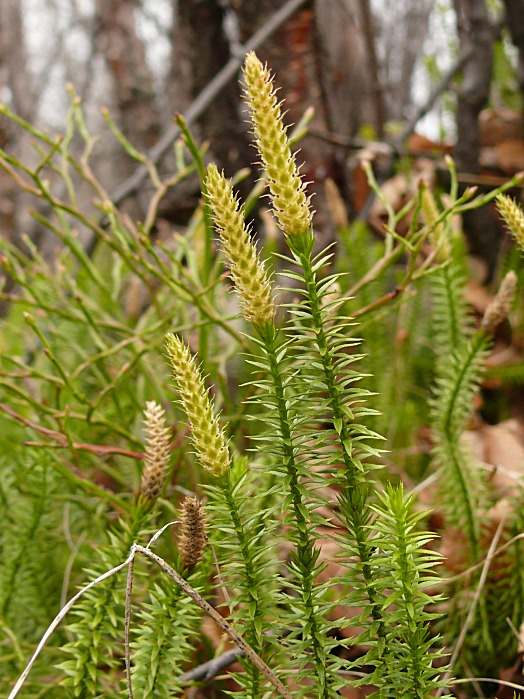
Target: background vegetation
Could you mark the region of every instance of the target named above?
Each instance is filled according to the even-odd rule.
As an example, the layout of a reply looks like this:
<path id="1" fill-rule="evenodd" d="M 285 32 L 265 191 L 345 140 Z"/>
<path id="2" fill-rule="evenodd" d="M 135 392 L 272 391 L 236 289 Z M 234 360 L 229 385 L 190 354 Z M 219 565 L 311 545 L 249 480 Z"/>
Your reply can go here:
<path id="1" fill-rule="evenodd" d="M 144 544 L 169 521 L 184 520 L 161 535 L 152 548 L 227 618 L 295 696 L 360 696 L 377 687 L 382 696 L 429 696 L 431 692 L 506 697 L 521 683 L 522 565 L 522 269 L 519 210 L 497 193 L 520 197 L 521 121 L 501 106 L 520 107 L 517 75 L 518 21 L 505 33 L 500 7 L 456 5 L 462 51 L 447 73 L 429 56 L 443 107 L 459 99 L 455 162 L 445 158 L 449 143 L 409 140 L 400 160 L 391 156 L 413 129 L 411 76 L 422 64 L 403 56 L 404 96 L 389 97 L 385 58 L 393 77 L 394 36 L 367 7 L 335 2 L 316 7 L 306 3 L 260 3 L 261 15 L 202 2 L 197 20 L 193 3 L 178 3 L 173 28 L 172 96 L 148 72 L 150 50 L 139 34 L 155 16 L 148 4 L 102 3 L 67 23 L 36 85 L 58 65 L 78 71 L 67 59 L 71 28 L 97 31 L 87 63 L 92 69 L 104 55 L 103 81 L 114 80 L 112 108 L 95 117 L 88 79 L 55 101 L 65 112 L 50 126 L 49 108 L 25 101 L 33 76 L 30 61 L 13 64 L 29 33 L 4 52 L 8 89 L 2 111 L 5 140 L 0 162 L 5 177 L 1 263 L 4 272 L 1 354 L 0 504 L 2 521 L 0 582 L 1 690 L 7 696 L 49 623 L 79 587 L 125 560 L 133 543 Z M 165 573 L 142 560 L 136 562 L 130 634 L 135 696 L 221 696 L 228 691 L 257 698 L 270 690 L 265 675 Z M 292 145 L 300 141 L 304 180 L 314 179 L 315 238 L 295 239 L 275 195 L 270 161 L 258 145 L 265 171 L 244 169 L 254 160 L 237 85 L 219 73 L 217 102 L 204 116 L 192 101 L 220 65 L 240 66 L 232 50 L 254 30 L 280 31 L 262 48 L 282 72 Z M 119 696 L 124 692 L 125 580 L 121 572 L 87 592 L 44 647 L 19 696 Z M 233 177 L 270 280 L 275 316 L 247 312 L 234 256 L 221 235 L 228 228 L 205 166 L 213 159 Z M 326 32 L 337 22 L 336 6 L 349 20 L 341 46 L 360 46 L 374 89 L 357 106 L 341 101 L 333 71 L 323 65 L 325 108 L 304 112 L 319 84 L 311 59 L 333 60 L 326 48 L 312 48 L 313 27 Z M 179 375 L 187 346 L 204 380 L 200 399 L 203 435 L 212 423 L 228 445 L 227 479 L 199 443 L 198 423 L 183 395 L 200 396 L 189 366 Z M 206 504 L 208 541 L 202 559 L 184 544 L 184 534 L 203 528 L 186 499 L 195 495 Z M 474 105 L 471 91 L 482 50 L 494 56 L 494 80 Z M 417 15 L 421 37 L 440 17 L 429 2 Z M 196 32 L 212 47 L 222 45 L 223 59 L 191 49 Z M 19 13 L 23 5 L 2 5 L 14 29 L 31 18 Z M 321 122 L 339 103 L 348 132 Z M 174 103 L 186 116 L 160 133 Z M 406 2 L 404 18 L 391 18 L 396 32 L 416 11 Z M 294 37 L 285 56 L 275 51 L 285 36 Z M 217 421 L 204 412 L 209 388 Z M 239 34 L 222 32 L 234 13 Z M 357 89 L 347 75 L 340 83 L 348 93 Z M 491 94 L 492 111 L 476 118 Z M 279 26 L 274 9 L 290 13 Z M 168 95 L 163 106 L 152 93 Z"/>

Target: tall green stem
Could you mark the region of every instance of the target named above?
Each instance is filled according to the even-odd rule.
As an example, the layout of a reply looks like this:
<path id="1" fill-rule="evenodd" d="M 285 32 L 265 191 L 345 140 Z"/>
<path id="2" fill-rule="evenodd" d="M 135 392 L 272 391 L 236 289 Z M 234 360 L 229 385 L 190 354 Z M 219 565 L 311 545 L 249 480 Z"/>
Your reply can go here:
<path id="1" fill-rule="evenodd" d="M 441 408 L 441 419 L 436 426 L 448 457 L 445 466 L 452 471 L 459 491 L 462 504 L 461 511 L 466 515 L 466 528 L 474 560 L 478 560 L 479 552 L 479 526 L 477 512 L 478 504 L 475 499 L 464 463 L 464 458 L 459 440 L 459 436 L 464 427 L 463 405 L 473 388 L 478 387 L 474 376 L 479 372 L 478 362 L 487 346 L 488 338 L 482 332 L 478 332 L 473 338 L 471 342 L 457 358 L 450 358 L 454 365 L 449 371 L 453 380 L 451 388 L 446 394 L 444 403 Z"/>
<path id="2" fill-rule="evenodd" d="M 272 323 L 257 329 L 265 347 L 273 389 L 273 396 L 277 410 L 280 435 L 280 442 L 285 470 L 287 474 L 293 514 L 297 534 L 296 541 L 296 551 L 291 555 L 299 583 L 305 617 L 304 626 L 311 640 L 311 649 L 315 668 L 319 683 L 318 696 L 327 699 L 330 695 L 327 683 L 325 641 L 317 617 L 314 601 L 314 583 L 316 564 L 319 553 L 314 544 L 314 539 L 311 535 L 311 517 L 303 493 L 304 489 L 300 482 L 300 468 L 296 458 L 287 400 L 278 357 L 279 346 L 277 338 L 278 332 Z"/>
<path id="3" fill-rule="evenodd" d="M 260 571 L 256 570 L 254 540 L 247 535 L 242 520 L 237 500 L 236 500 L 229 470 L 223 477 L 219 479 L 218 489 L 223 498 L 235 532 L 243 565 L 242 575 L 244 592 L 246 597 L 247 609 L 245 628 L 245 637 L 249 644 L 258 655 L 262 655 L 262 622 L 264 615 L 263 602 L 257 591 L 261 585 Z M 262 696 L 261 687 L 261 674 L 259 669 L 247 659 L 245 663 L 249 679 L 249 699 L 258 699 Z"/>
<path id="4" fill-rule="evenodd" d="M 371 551 L 368 536 L 366 505 L 368 497 L 368 488 L 363 474 L 364 470 L 359 458 L 355 456 L 352 437 L 347 420 L 347 410 L 342 401 L 342 390 L 337 379 L 337 373 L 334 359 L 335 349 L 330 341 L 325 325 L 321 299 L 318 290 L 317 280 L 312 258 L 314 237 L 310 234 L 288 238 L 288 243 L 302 269 L 313 330 L 315 335 L 314 342 L 325 379 L 335 432 L 339 440 L 344 467 L 343 509 L 348 519 L 347 523 L 354 536 L 361 565 L 367 596 L 371 606 L 371 612 L 375 621 L 380 621 L 379 603 L 374 592 L 372 571 L 370 564 Z M 379 622 L 378 633 L 383 634 L 383 626 Z"/>

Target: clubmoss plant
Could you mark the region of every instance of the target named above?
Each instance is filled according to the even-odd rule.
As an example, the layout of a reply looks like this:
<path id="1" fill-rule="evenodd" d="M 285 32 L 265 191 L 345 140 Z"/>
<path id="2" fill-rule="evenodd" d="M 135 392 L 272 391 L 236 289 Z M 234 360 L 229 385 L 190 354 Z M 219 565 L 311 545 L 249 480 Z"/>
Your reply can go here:
<path id="1" fill-rule="evenodd" d="M 312 480 L 302 461 L 298 459 L 295 433 L 296 421 L 289 408 L 291 397 L 290 378 L 284 374 L 286 346 L 279 338 L 279 329 L 274 325 L 274 312 L 266 313 L 261 324 L 250 310 L 250 291 L 246 293 L 245 284 L 236 287 L 242 298 L 246 319 L 252 321 L 263 353 L 263 360 L 260 366 L 268 376 L 268 380 L 258 384 L 264 391 L 272 416 L 268 415 L 278 436 L 279 445 L 276 451 L 279 475 L 288 483 L 290 502 L 293 514 L 288 520 L 291 528 L 289 538 L 295 545 L 291 570 L 295 583 L 305 624 L 309 631 L 306 642 L 311 645 L 316 675 L 315 679 L 319 687 L 319 696 L 330 696 L 326 669 L 328 660 L 326 652 L 327 640 L 325 620 L 316 613 L 316 606 L 321 603 L 322 592 L 314 584 L 314 580 L 319 571 L 316 563 L 320 550 L 315 546 L 314 519 L 311 514 L 309 500 Z M 237 210 L 236 201 L 229 186 L 222 177 L 216 178 L 216 168 L 211 167 L 207 182 L 207 189 L 211 202 L 216 202 L 220 191 L 226 192 L 222 207 L 214 207 L 214 219 L 223 241 L 226 255 L 234 246 L 228 239 L 226 225 Z M 241 240 L 247 236 L 244 223 L 240 221 L 233 233 Z M 277 161 L 284 155 L 291 157 L 284 133 L 278 144 L 286 144 L 282 154 L 274 154 Z M 232 269 L 239 264 L 235 258 L 228 257 L 229 264 Z M 265 86 L 271 106 L 275 97 Z M 257 260 L 256 267 L 259 275 L 263 275 L 263 268 Z M 264 141 L 264 129 L 258 128 L 259 138 Z M 266 109 L 261 101 L 259 107 L 262 112 Z M 248 242 L 247 249 L 253 251 L 252 243 Z M 275 125 L 275 120 L 268 119 L 269 124 Z M 274 173 L 277 178 L 280 172 L 276 168 Z M 249 77 L 246 72 L 246 82 L 250 85 Z M 291 177 L 291 182 L 301 183 Z M 294 190 L 290 184 L 289 194 Z M 272 440 L 276 434 L 272 430 Z M 274 304 L 268 303 L 271 310 Z M 255 60 L 251 55 L 251 64 Z M 256 65 L 252 66 L 256 73 Z"/>
<path id="2" fill-rule="evenodd" d="M 486 474 L 475 462 L 463 438 L 473 411 L 473 401 L 479 389 L 495 329 L 508 315 L 516 289 L 516 276 L 513 271 L 507 272 L 493 301 L 488 307 L 477 331 L 467 315 L 463 299 L 464 274 L 459 267 L 461 255 L 455 254 L 436 278 L 435 295 L 435 325 L 437 346 L 447 348 L 447 352 L 437 363 L 437 372 L 432 407 L 434 438 L 433 456 L 435 465 L 440 471 L 440 491 L 447 524 L 466 535 L 462 549 L 465 565 L 478 563 L 486 554 L 486 526 L 489 510 L 493 505 Z M 502 630 L 492 620 L 497 585 L 489 578 L 479 596 L 477 609 L 471 623 L 476 628 L 464 642 L 463 657 L 470 671 L 477 669 L 483 674 L 489 674 L 492 668 L 479 658 L 491 656 L 496 647 L 508 647 L 508 626 Z M 464 588 L 459 584 L 453 593 L 448 622 L 448 634 L 453 637 L 462 624 L 464 601 L 479 582 L 479 572 L 471 576 Z"/>
<path id="3" fill-rule="evenodd" d="M 215 165 L 211 164 L 207 171 L 206 186 L 207 196 L 214 213 L 214 222 L 222 242 L 227 262 L 240 297 L 244 315 L 249 322 L 258 327 L 270 324 L 275 316 L 275 307 L 269 280 L 252 241 L 249 230 L 245 225 L 243 213 L 228 181 L 220 175 Z"/>
<path id="4" fill-rule="evenodd" d="M 371 511 L 368 507 L 367 473 L 374 469 L 366 460 L 379 454 L 364 441 L 379 437 L 355 420 L 370 411 L 360 405 L 366 391 L 352 388 L 361 376 L 350 367 L 360 358 L 348 350 L 356 343 L 348 341 L 343 332 L 347 321 L 336 317 L 334 310 L 340 302 L 326 303 L 322 299 L 337 277 L 317 278 L 330 257 L 313 258 L 314 237 L 311 226 L 312 212 L 290 150 L 270 75 L 254 55 L 247 56 L 244 74 L 248 106 L 258 149 L 266 172 L 274 213 L 284 233 L 292 255 L 289 262 L 301 271 L 287 272 L 301 287 L 302 303 L 291 305 L 291 314 L 295 324 L 286 329 L 289 339 L 279 346 L 275 344 L 279 334 L 273 322 L 254 326 L 265 362 L 255 361 L 255 367 L 265 370 L 268 380 L 255 382 L 264 392 L 268 410 L 267 417 L 279 433 L 280 449 L 274 450 L 275 468 L 281 461 L 285 466 L 283 473 L 290 491 L 290 511 L 285 518 L 291 528 L 290 539 L 294 546 L 291 556 L 290 572 L 296 581 L 293 586 L 302 601 L 301 639 L 291 647 L 299 660 L 302 656 L 300 678 L 308 680 L 306 649 L 310 648 L 315 674 L 310 679 L 316 683 L 319 698 L 333 696 L 341 684 L 336 674 L 340 664 L 331 654 L 334 645 L 328 638 L 325 618 L 319 611 L 326 607 L 328 587 L 315 585 L 315 579 L 322 569 L 317 562 L 320 550 L 315 544 L 317 527 L 323 522 L 312 512 L 323 503 L 315 494 L 320 484 L 311 468 L 321 464 L 321 472 L 341 487 L 340 509 L 348 534 L 342 545 L 351 564 L 347 583 L 357 587 L 346 603 L 369 605 L 370 634 L 366 640 L 375 644 L 376 652 L 367 654 L 366 660 L 381 666 L 382 685 L 387 686 L 387 665 L 379 663 L 385 647 L 385 630 L 382 617 L 383 593 L 377 591 L 370 538 Z M 206 190 L 214 210 L 214 220 L 221 237 L 238 209 L 230 187 L 211 165 L 206 183 Z M 310 426 L 325 419 L 331 419 L 336 443 L 328 445 L 330 428 L 320 438 Z M 298 400 L 312 409 L 308 420 L 288 408 Z M 241 220 L 231 233 L 243 241 L 247 235 Z M 284 362 L 288 346 L 292 346 L 289 370 Z M 246 292 L 241 284 L 236 287 L 246 305 Z M 300 618 L 291 615 L 288 623 L 293 627 Z M 228 192 L 218 207 L 219 192 Z M 227 255 L 232 246 L 228 239 L 224 247 Z M 232 269 L 236 262 L 229 258 L 229 264 Z M 345 466 L 340 473 L 340 459 Z M 304 445 L 316 442 L 313 448 Z M 290 628 L 289 639 L 295 635 Z"/>
<path id="5" fill-rule="evenodd" d="M 230 458 L 225 436 L 218 423 L 217 419 L 213 413 L 212 405 L 195 362 L 188 347 L 177 337 L 171 333 L 166 336 L 166 347 L 169 359 L 177 385 L 183 407 L 190 421 L 193 444 L 200 463 L 213 477 L 219 478 L 225 475 L 230 467 Z"/>
<path id="6" fill-rule="evenodd" d="M 132 684 L 135 695 L 145 699 L 167 699 L 173 696 L 173 692 L 184 692 L 183 688 L 177 680 L 183 673 L 194 652 L 194 638 L 200 631 L 201 619 L 198 607 L 178 588 L 162 580 L 152 586 L 147 601 L 143 604 L 138 616 L 132 647 L 133 666 L 132 671 Z M 191 576 L 186 572 L 188 582 L 197 589 L 202 590 L 204 571 L 195 571 Z M 127 688 L 122 684 L 122 692 L 127 692 Z M 204 570 L 208 574 L 209 567 L 205 566 Z"/>
<path id="7" fill-rule="evenodd" d="M 442 659 L 443 652 L 433 650 L 436 640 L 428 632 L 430 622 L 440 615 L 426 611 L 428 607 L 438 601 L 438 596 L 428 596 L 424 589 L 436 582 L 433 568 L 440 559 L 439 554 L 425 547 L 435 538 L 432 534 L 417 529 L 417 522 L 424 518 L 424 512 L 413 512 L 413 495 L 405 497 L 402 484 L 396 488 L 388 485 L 385 491 L 378 496 L 378 502 L 370 507 L 377 516 L 372 525 L 373 555 L 381 560 L 382 576 L 376 583 L 378 589 L 386 593 L 386 607 L 382 611 L 386 637 L 383 662 L 389 669 L 386 682 L 374 680 L 385 687 L 376 693 L 376 697 L 389 696 L 401 699 L 432 696 L 433 691 L 443 688 L 435 662 Z M 383 672 L 382 666 L 377 666 L 377 675 Z"/>
<path id="8" fill-rule="evenodd" d="M 520 492 L 513 495 L 514 511 L 500 537 L 507 543 L 494 576 L 484 576 L 490 491 L 462 442 L 496 324 L 508 313 L 516 278 L 510 272 L 477 330 L 465 304 L 466 254 L 450 218 L 485 203 L 509 187 L 477 197 L 471 188 L 458 198 L 458 178 L 450 161 L 451 197 L 445 204 L 423 183 L 400 211 L 395 211 L 365 163 L 370 185 L 386 209 L 383 240 L 340 217 L 341 247 L 319 248 L 307 186 L 302 180 L 270 71 L 250 52 L 244 67 L 244 91 L 261 171 L 261 180 L 244 207 L 217 166 L 208 165 L 182 118 L 177 118 L 184 139 L 175 146 L 177 172 L 166 178 L 128 142 L 106 114 L 108 124 L 131 157 L 147 165 L 154 192 L 143 222 L 136 224 L 119 212 L 88 166 L 95 140 L 88 134 L 79 99 L 74 98 L 64 139 L 54 140 L 4 110 L 8 117 L 38 140 L 36 169 L 1 151 L 1 163 L 27 193 L 47 204 L 37 220 L 61 240 L 57 259 L 48 262 L 29 239 L 24 252 L 2 239 L 0 262 L 16 287 L 0 296 L 9 305 L 0 370 L 2 424 L 9 427 L 0 462 L 0 511 L 11 526 L 1 533 L 0 630 L 6 651 L 0 660 L 8 691 L 24 664 L 26 649 L 38 640 L 23 614 L 17 619 L 16 603 L 32 599 L 43 628 L 73 589 L 104 572 L 134 563 L 127 587 L 118 572 L 90 588 L 73 607 L 66 631 L 56 636 L 34 667 L 26 694 L 80 698 L 133 696 L 164 699 L 181 694 L 204 674 L 195 665 L 212 658 L 214 687 L 202 692 L 246 698 L 333 699 L 362 687 L 381 699 L 426 699 L 451 690 L 453 672 L 461 672 L 476 655 L 500 648 L 509 659 L 517 643 L 496 620 L 498 599 L 514 625 L 520 625 L 524 604 L 521 543 L 522 503 Z M 464 532 L 468 577 L 446 587 L 437 574 L 439 540 L 426 529 L 425 510 L 406 484 L 417 481 L 430 461 L 440 482 L 445 520 Z M 203 200 L 185 231 L 162 243 L 155 239 L 154 223 L 165 192 L 196 169 L 202 181 Z M 267 260 L 268 248 L 245 222 L 245 213 L 264 189 L 288 253 Z M 47 559 L 64 574 L 62 597 L 42 594 L 47 571 L 38 552 L 30 553 L 30 537 L 59 542 Z M 223 674 L 221 637 L 201 618 L 207 613 L 242 651 L 240 671 Z M 402 435 L 402 447 L 421 449 L 421 433 L 431 437 L 412 473 L 406 474 L 395 435 Z M 446 614 L 446 645 L 465 661 L 449 669 L 435 621 Z M 75 197 L 76 177 L 95 195 L 94 212 L 80 210 Z M 513 230 L 520 230 L 521 210 L 503 196 L 498 202 Z M 98 244 L 87 252 L 75 234 L 78 227 L 94 236 Z M 161 566 L 147 571 L 133 556 L 138 550 Z M 456 626 L 466 615 L 471 625 L 465 637 Z M 275 279 L 288 279 L 290 288 L 277 289 Z M 8 446 L 14 433 L 17 447 L 12 459 Z M 213 227 L 221 248 L 214 255 Z M 388 443 L 374 430 L 386 427 Z"/>
<path id="9" fill-rule="evenodd" d="M 440 365 L 440 371 L 437 376 L 433 403 L 434 435 L 434 462 L 441 470 L 441 492 L 446 493 L 444 509 L 447 520 L 453 527 L 466 533 L 466 541 L 462 551 L 465 561 L 470 565 L 482 560 L 486 553 L 486 532 L 490 509 L 493 504 L 486 475 L 475 462 L 463 439 L 468 420 L 471 416 L 474 397 L 478 393 L 495 329 L 508 315 L 514 298 L 517 279 L 514 271 L 506 274 L 494 299 L 485 312 L 478 329 L 473 331 L 471 323 L 464 319 L 457 326 L 457 338 L 454 351 Z M 504 647 L 509 658 L 515 651 L 515 638 L 511 630 L 515 608 L 521 609 L 521 584 L 517 582 L 513 599 L 514 606 L 504 604 L 500 581 L 496 573 L 485 581 L 483 589 L 479 592 L 476 612 L 471 618 L 471 632 L 463 643 L 462 659 L 469 671 L 491 674 L 495 667 L 490 661 L 497 647 L 501 654 Z M 448 622 L 448 635 L 454 637 L 462 624 L 465 602 L 473 589 L 480 584 L 478 570 L 463 587 L 460 582 L 453 593 Z M 502 565 L 504 585 L 516 574 L 515 567 L 519 554 L 518 547 L 506 559 L 506 565 Z M 504 618 L 511 621 L 503 625 L 494 622 L 495 608 L 499 614 L 503 604 L 506 611 Z M 513 223 L 518 215 L 514 206 L 507 203 L 503 197 L 505 212 L 510 211 Z"/>
<path id="10" fill-rule="evenodd" d="M 301 180 L 294 156 L 292 155 L 280 107 L 270 72 L 260 61 L 254 52 L 249 52 L 244 63 L 245 95 L 250 111 L 254 137 L 264 166 L 268 184 L 272 197 L 273 210 L 281 229 L 289 236 L 309 233 L 312 226 L 312 215 L 305 185 Z"/>
<path id="11" fill-rule="evenodd" d="M 169 466 L 171 441 L 170 432 L 165 422 L 165 412 L 154 400 L 146 403 L 145 418 L 146 448 L 144 458 L 144 466 L 140 486 L 140 496 L 147 501 L 155 501 L 162 491 Z"/>
<path id="12" fill-rule="evenodd" d="M 365 395 L 352 387 L 360 378 L 357 371 L 347 369 L 357 360 L 344 334 L 345 326 L 349 321 L 334 315 L 340 300 L 325 303 L 322 299 L 337 277 L 318 278 L 328 259 L 323 252 L 316 258 L 312 257 L 315 240 L 312 228 L 312 212 L 287 141 L 280 108 L 277 104 L 271 76 L 254 55 L 247 56 L 245 69 L 246 93 L 257 146 L 268 176 L 271 199 L 274 211 L 292 255 L 289 262 L 301 271 L 287 273 L 302 285 L 303 302 L 291 308 L 291 313 L 303 323 L 303 336 L 294 337 L 293 342 L 299 344 L 304 354 L 302 361 L 314 370 L 304 375 L 315 389 L 308 397 L 308 402 L 317 413 L 318 420 L 331 419 L 339 446 L 329 458 L 326 465 L 342 459 L 344 466 L 342 474 L 332 473 L 342 485 L 341 509 L 355 542 L 355 552 L 362 565 L 361 573 L 364 579 L 372 616 L 376 614 L 374 593 L 371 584 L 371 572 L 368 566 L 369 555 L 366 514 L 367 488 L 365 476 L 370 467 L 366 463 L 367 457 L 379 455 L 361 440 L 379 437 L 354 421 L 366 411 L 357 404 Z M 282 200 L 287 202 L 290 214 L 286 216 L 281 213 Z M 328 400 L 322 400 L 322 394 L 327 394 Z"/>
<path id="13" fill-rule="evenodd" d="M 191 422 L 192 440 L 199 462 L 213 477 L 213 483 L 207 488 L 214 501 L 212 508 L 218 515 L 216 523 L 225 534 L 235 538 L 240 560 L 235 556 L 228 566 L 235 578 L 240 578 L 241 595 L 234 602 L 233 608 L 246 602 L 249 618 L 239 625 L 244 631 L 246 639 L 257 654 L 262 654 L 264 623 L 267 602 L 261 594 L 264 583 L 264 560 L 260 558 L 261 532 L 252 536 L 247 532 L 242 510 L 242 499 L 232 471 L 232 463 L 224 434 L 213 411 L 212 403 L 190 350 L 179 337 L 167 334 L 166 347 L 184 410 Z M 245 661 L 248 678 L 243 684 L 248 696 L 257 699 L 263 695 L 263 679 L 259 670 L 249 661 Z"/>
<path id="14" fill-rule="evenodd" d="M 496 199 L 498 209 L 509 231 L 513 235 L 521 249 L 524 249 L 524 214 L 521 207 L 510 197 L 501 193 Z"/>
<path id="15" fill-rule="evenodd" d="M 178 539 L 178 548 L 183 568 L 190 571 L 198 564 L 202 557 L 203 551 L 207 541 L 206 532 L 206 514 L 202 504 L 197 498 L 186 498 L 182 503 L 180 509 L 181 524 Z"/>

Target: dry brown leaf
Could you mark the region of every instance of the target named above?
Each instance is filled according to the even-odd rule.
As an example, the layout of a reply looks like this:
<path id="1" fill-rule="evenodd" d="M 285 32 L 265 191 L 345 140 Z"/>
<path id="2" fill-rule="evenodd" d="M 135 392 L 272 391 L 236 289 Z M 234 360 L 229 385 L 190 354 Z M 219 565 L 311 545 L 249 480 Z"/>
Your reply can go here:
<path id="1" fill-rule="evenodd" d="M 402 173 L 397 174 L 386 181 L 381 187 L 382 192 L 394 211 L 399 211 L 409 199 L 417 194 L 418 185 L 419 181 L 423 180 L 430 186 L 434 185 L 435 177 L 435 165 L 433 161 L 427 158 L 418 158 L 413 166 L 413 169 L 409 177 Z M 375 219 L 385 216 L 387 212 L 383 203 L 377 198 L 374 202 L 370 214 L 370 218 Z"/>
<path id="2" fill-rule="evenodd" d="M 406 145 L 408 152 L 412 155 L 425 155 L 429 156 L 440 155 L 446 153 L 453 153 L 454 147 L 452 144 L 444 142 L 436 142 L 429 139 L 425 136 L 415 132 L 407 138 Z"/>
<path id="3" fill-rule="evenodd" d="M 445 558 L 445 567 L 453 576 L 461 573 L 469 567 L 471 559 L 469 542 L 464 531 L 447 526 L 443 530 L 439 542 L 439 553 Z"/>
<path id="4" fill-rule="evenodd" d="M 498 166 L 505 174 L 512 175 L 523 170 L 524 168 L 524 142 L 521 140 L 504 140 L 496 146 L 496 150 L 498 159 Z"/>
<path id="5" fill-rule="evenodd" d="M 482 146 L 486 147 L 493 146 L 505 140 L 522 139 L 524 135 L 522 127 L 522 116 L 518 111 L 504 107 L 496 109 L 486 109 L 481 112 L 479 120 L 480 139 Z"/>
<path id="6" fill-rule="evenodd" d="M 491 302 L 493 301 L 494 296 L 488 292 L 485 286 L 475 281 L 472 281 L 467 284 L 464 295 L 468 304 L 473 307 L 478 314 L 482 316 Z M 482 275 L 482 270 L 475 269 L 474 271 Z"/>
<path id="7" fill-rule="evenodd" d="M 490 480 L 496 499 L 508 498 L 517 494 L 517 488 L 524 480 L 524 426 L 516 419 L 510 419 L 495 425 L 483 425 L 475 431 L 466 433 L 465 437 L 476 459 L 493 467 Z"/>
<path id="8" fill-rule="evenodd" d="M 480 165 L 484 168 L 492 170 L 499 170 L 510 176 L 521 171 L 524 167 L 524 142 L 520 140 L 504 140 L 491 147 L 483 148 L 480 153 L 479 158 Z"/>

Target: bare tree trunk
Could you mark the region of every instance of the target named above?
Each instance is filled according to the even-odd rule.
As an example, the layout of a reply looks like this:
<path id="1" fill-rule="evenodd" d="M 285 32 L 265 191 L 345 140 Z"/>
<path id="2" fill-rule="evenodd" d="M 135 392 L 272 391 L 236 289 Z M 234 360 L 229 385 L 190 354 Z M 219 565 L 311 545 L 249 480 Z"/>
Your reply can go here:
<path id="1" fill-rule="evenodd" d="M 314 193 L 315 228 L 328 239 L 334 233 L 324 190 L 325 177 L 332 177 L 344 188 L 344 172 L 346 152 L 338 153 L 335 141 L 349 138 L 361 122 L 362 108 L 369 94 L 366 84 L 365 50 L 360 29 L 358 7 L 355 0 L 320 0 L 309 3 L 286 23 L 257 53 L 275 73 L 277 82 L 282 88 L 287 112 L 286 121 L 296 123 L 310 105 L 315 109 L 315 116 L 311 126 L 311 134 L 300 143 L 300 160 L 304 162 L 304 177 L 312 183 L 310 192 Z M 281 4 L 280 0 L 260 0 L 256 2 L 242 2 L 235 9 L 239 24 L 242 43 L 275 12 Z"/>
<path id="2" fill-rule="evenodd" d="M 219 0 L 178 0 L 175 7 L 171 76 L 171 104 L 174 111 L 182 112 L 230 59 L 230 46 L 223 27 L 225 15 L 223 5 Z M 212 108 L 206 110 L 199 120 L 200 137 L 210 141 L 212 155 L 229 176 L 248 163 L 251 154 L 240 112 L 240 89 L 237 81 L 232 81 L 225 86 L 214 102 Z"/>
<path id="3" fill-rule="evenodd" d="M 405 118 L 407 109 L 412 102 L 411 96 L 415 67 L 423 52 L 424 43 L 427 35 L 430 15 L 434 5 L 434 0 L 414 0 L 406 12 L 404 26 L 404 41 L 402 42 L 401 71 L 403 78 L 399 87 L 399 116 Z"/>
<path id="4" fill-rule="evenodd" d="M 479 115 L 489 99 L 492 74 L 492 62 L 493 36 L 485 0 L 454 0 L 461 52 L 471 52 L 472 56 L 465 65 L 462 85 L 459 90 L 456 115 L 457 137 L 455 156 L 459 172 L 479 173 L 480 138 Z M 471 252 L 484 260 L 487 265 L 487 279 L 491 278 L 496 267 L 499 245 L 499 229 L 494 214 L 488 206 L 481 209 L 468 212 L 463 216 L 464 228 Z"/>
<path id="5" fill-rule="evenodd" d="M 98 30 L 96 34 L 98 48 L 103 57 L 112 80 L 112 92 L 117 110 L 119 126 L 134 146 L 143 150 L 154 144 L 159 132 L 159 121 L 153 77 L 147 65 L 144 46 L 136 31 L 135 14 L 140 5 L 139 0 L 97 0 L 96 7 Z"/>
<path id="6" fill-rule="evenodd" d="M 375 21 L 379 34 L 379 44 L 384 87 L 387 92 L 387 107 L 389 119 L 404 120 L 408 115 L 406 111 L 412 103 L 412 91 L 414 70 L 422 52 L 428 29 L 429 18 L 434 4 L 434 0 L 406 0 L 402 3 L 391 3 L 391 8 L 380 16 L 376 15 Z"/>
<path id="7" fill-rule="evenodd" d="M 472 50 L 472 57 L 465 66 L 463 82 L 459 90 L 457 108 L 457 146 L 455 155 L 459 169 L 474 173 L 479 172 L 479 161 L 480 141 L 478 116 L 489 99 L 492 71 L 492 46 L 493 40 L 487 7 L 484 0 L 454 0 L 461 50 L 463 52 Z"/>
<path id="8" fill-rule="evenodd" d="M 0 0 L 0 62 L 6 73 L 6 82 L 9 88 L 14 109 L 21 117 L 27 120 L 31 120 L 33 115 L 33 107 L 35 103 L 35 96 L 31 76 L 29 72 L 22 16 L 22 9 L 20 0 Z"/>
<path id="9" fill-rule="evenodd" d="M 360 8 L 363 24 L 363 31 L 366 43 L 369 67 L 369 72 L 372 89 L 372 100 L 374 107 L 376 129 L 378 138 L 381 139 L 384 134 L 384 128 L 387 117 L 385 98 L 380 73 L 380 68 L 376 48 L 376 43 L 377 37 L 374 25 L 374 20 L 370 5 L 370 0 L 360 0 Z"/>
<path id="10" fill-rule="evenodd" d="M 33 120 L 34 92 L 31 75 L 29 71 L 21 11 L 21 3 L 17 0 L 0 0 L 0 65 L 2 69 L 2 80 L 11 94 L 11 106 L 18 115 L 27 120 Z M 4 170 L 0 170 L 0 235 L 16 244 L 20 244 L 20 233 L 17 225 L 18 203 L 24 199 L 15 182 Z M 0 147 L 15 150 L 20 147 L 20 139 L 29 140 L 25 134 L 17 133 L 17 141 L 13 142 L 12 124 L 2 118 L 0 125 Z M 6 277 L 5 282 L 9 287 L 12 283 L 11 277 Z M 0 306 L 0 314 L 4 313 L 4 306 Z"/>
<path id="11" fill-rule="evenodd" d="M 524 0 L 504 0 L 506 16 L 506 20 L 513 44 L 517 47 L 519 54 L 517 74 L 517 78 L 522 98 L 522 103 L 524 104 Z M 522 111 L 523 134 L 524 132 L 524 106 Z"/>
<path id="12" fill-rule="evenodd" d="M 381 135 L 387 117 L 385 99 L 376 47 L 375 25 L 371 13 L 366 17 L 361 3 L 356 0 L 318 0 L 315 5 L 315 19 L 319 37 L 319 80 L 325 92 L 325 118 L 328 129 L 332 132 L 334 146 L 329 175 L 334 178 L 350 210 L 350 202 L 355 202 L 355 189 L 356 183 L 354 171 L 355 161 L 349 155 L 348 148 L 342 145 L 351 142 L 363 124 L 372 124 Z M 333 215 L 328 211 L 329 220 Z M 363 0 L 367 6 L 369 0 Z"/>

